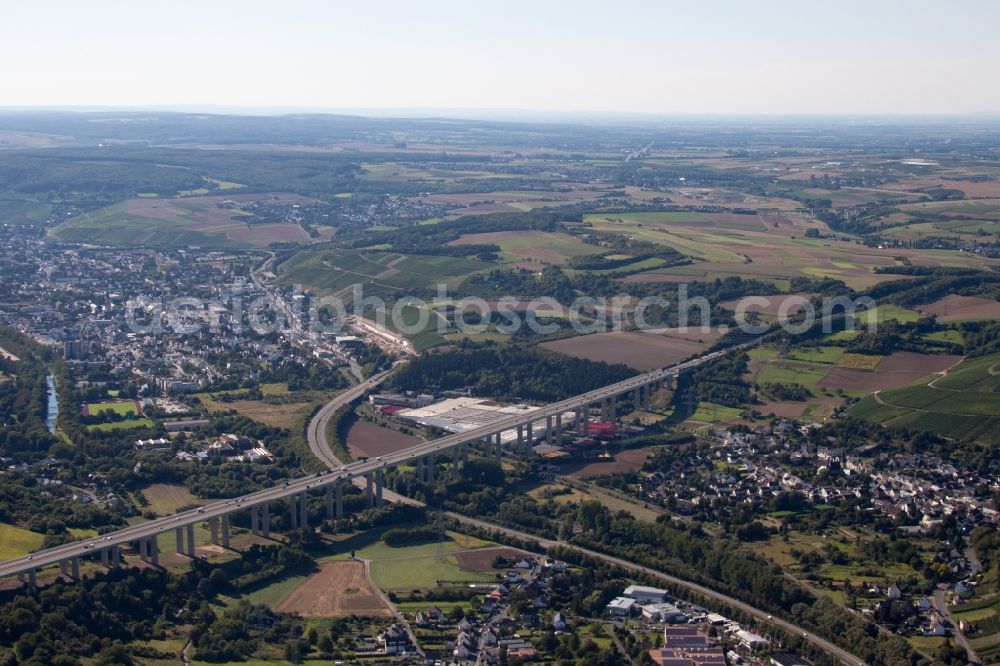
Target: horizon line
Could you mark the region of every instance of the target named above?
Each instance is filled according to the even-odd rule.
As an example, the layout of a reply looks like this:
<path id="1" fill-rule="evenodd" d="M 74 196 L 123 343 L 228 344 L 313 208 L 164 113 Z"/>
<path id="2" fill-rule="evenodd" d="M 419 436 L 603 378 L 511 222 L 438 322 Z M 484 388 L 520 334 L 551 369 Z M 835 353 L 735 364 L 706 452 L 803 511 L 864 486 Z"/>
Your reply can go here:
<path id="1" fill-rule="evenodd" d="M 556 110 L 519 107 L 445 107 L 423 106 L 373 107 L 341 107 L 294 105 L 241 105 L 184 103 L 180 104 L 48 104 L 0 105 L 0 113 L 54 112 L 59 113 L 164 113 L 272 117 L 299 115 L 347 116 L 384 119 L 402 118 L 411 119 L 486 120 L 568 119 L 615 120 L 779 119 L 835 119 L 872 120 L 877 119 L 1000 120 L 1000 110 L 925 113 L 915 112 L 837 112 L 833 113 L 728 112 L 594 110 Z"/>

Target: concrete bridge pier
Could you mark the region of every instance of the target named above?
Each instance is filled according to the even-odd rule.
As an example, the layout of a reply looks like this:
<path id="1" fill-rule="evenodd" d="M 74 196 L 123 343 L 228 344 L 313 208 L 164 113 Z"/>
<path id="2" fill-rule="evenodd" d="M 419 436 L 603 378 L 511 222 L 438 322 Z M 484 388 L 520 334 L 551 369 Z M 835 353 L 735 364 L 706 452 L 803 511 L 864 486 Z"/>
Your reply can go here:
<path id="1" fill-rule="evenodd" d="M 556 444 L 561 444 L 562 442 L 563 429 L 562 418 L 562 413 L 555 415 Z"/>
<path id="2" fill-rule="evenodd" d="M 119 568 L 121 565 L 121 561 L 120 548 L 117 544 L 111 547 L 112 566 L 115 568 Z"/>
<path id="3" fill-rule="evenodd" d="M 414 473 L 417 480 L 423 482 L 424 480 L 423 461 L 423 457 L 417 457 L 414 462 Z"/>
<path id="4" fill-rule="evenodd" d="M 147 543 L 145 538 L 140 538 L 137 543 L 137 548 L 139 555 L 141 561 L 146 562 L 148 561 L 147 548 Z"/>
<path id="5" fill-rule="evenodd" d="M 546 416 L 546 428 L 545 435 L 546 443 L 550 444 L 554 444 L 554 438 L 552 418 L 551 416 Z"/>
<path id="6" fill-rule="evenodd" d="M 262 536 L 265 538 L 270 538 L 270 517 L 269 502 L 265 502 L 262 507 Z"/>
<path id="7" fill-rule="evenodd" d="M 427 474 L 427 482 L 432 483 L 435 481 L 435 458 L 434 454 L 426 456 L 425 466 Z M 382 472 L 381 467 L 379 471 L 379 475 L 381 478 Z"/>
<path id="8" fill-rule="evenodd" d="M 28 584 L 32 587 L 37 587 L 38 583 L 37 580 L 37 569 L 31 569 L 28 573 Z"/>
<path id="9" fill-rule="evenodd" d="M 453 471 L 457 471 L 459 466 L 460 456 L 460 452 L 461 446 L 456 446 L 452 448 L 452 467 Z"/>
<path id="10" fill-rule="evenodd" d="M 63 577 L 68 576 L 67 561 L 65 560 L 59 560 L 60 573 Z"/>
<path id="11" fill-rule="evenodd" d="M 150 562 L 155 566 L 159 566 L 159 552 L 157 535 L 153 535 L 147 538 L 147 552 Z M 74 561 L 74 571 L 78 574 L 78 561 Z M 78 575 L 73 576 L 78 579 Z"/>
<path id="12" fill-rule="evenodd" d="M 185 554 L 184 545 L 184 529 L 181 527 L 177 527 L 175 530 L 176 552 L 179 554 Z"/>
<path id="13" fill-rule="evenodd" d="M 109 566 L 109 549 L 102 549 L 100 552 L 100 557 L 102 566 L 107 567 Z"/>
<path id="14" fill-rule="evenodd" d="M 533 428 L 533 421 L 528 421 L 526 430 L 527 434 L 527 446 L 530 448 L 534 441 Z"/>
<path id="15" fill-rule="evenodd" d="M 223 548 L 230 548 L 230 521 L 228 513 L 221 516 L 221 544 Z"/>
<path id="16" fill-rule="evenodd" d="M 302 528 L 308 528 L 308 506 L 307 501 L 308 499 L 306 491 L 302 491 L 300 499 L 300 507 L 301 517 L 300 522 Z"/>
<path id="17" fill-rule="evenodd" d="M 517 451 L 523 453 L 525 449 L 524 432 L 523 424 L 517 427 Z"/>
<path id="18" fill-rule="evenodd" d="M 250 509 L 250 520 L 251 534 L 255 536 L 260 535 L 260 526 L 259 507 L 253 505 Z M 292 502 L 291 510 L 291 527 L 295 529 L 295 519 L 294 502 Z"/>
<path id="19" fill-rule="evenodd" d="M 376 490 L 376 496 L 375 498 L 377 505 L 383 505 L 384 470 L 380 467 L 377 471 L 375 478 Z M 433 473 L 429 471 L 430 480 L 433 480 Z"/>
<path id="20" fill-rule="evenodd" d="M 195 557 L 195 550 L 194 527 L 193 523 L 186 526 L 186 540 L 187 554 L 189 558 L 194 559 Z"/>
<path id="21" fill-rule="evenodd" d="M 214 516 L 209 519 L 210 535 L 210 540 L 211 544 L 215 545 L 219 544 L 219 518 Z"/>
<path id="22" fill-rule="evenodd" d="M 496 457 L 498 461 L 502 458 L 503 452 L 502 437 L 502 433 L 498 432 L 495 436 L 495 451 Z"/>
<path id="23" fill-rule="evenodd" d="M 79 557 L 75 557 L 71 559 L 71 572 L 73 580 L 81 580 L 80 567 L 80 561 Z M 157 562 L 153 562 L 158 564 L 158 558 L 154 556 L 154 558 Z M 154 549 L 155 547 L 155 536 L 154 539 Z"/>
<path id="24" fill-rule="evenodd" d="M 334 518 L 334 508 L 333 485 L 327 485 L 325 488 L 325 505 L 326 519 L 330 520 Z"/>
<path id="25" fill-rule="evenodd" d="M 373 485 L 373 472 L 369 472 L 365 475 L 366 479 L 366 497 L 367 505 L 370 509 L 374 504 Z"/>
<path id="26" fill-rule="evenodd" d="M 617 419 L 616 414 L 616 406 L 617 396 L 613 396 L 608 400 L 609 418 L 609 422 L 615 423 Z"/>
<path id="27" fill-rule="evenodd" d="M 342 519 L 344 514 L 343 513 L 343 483 L 337 483 L 335 492 L 336 506 L 335 517 L 338 519 Z"/>

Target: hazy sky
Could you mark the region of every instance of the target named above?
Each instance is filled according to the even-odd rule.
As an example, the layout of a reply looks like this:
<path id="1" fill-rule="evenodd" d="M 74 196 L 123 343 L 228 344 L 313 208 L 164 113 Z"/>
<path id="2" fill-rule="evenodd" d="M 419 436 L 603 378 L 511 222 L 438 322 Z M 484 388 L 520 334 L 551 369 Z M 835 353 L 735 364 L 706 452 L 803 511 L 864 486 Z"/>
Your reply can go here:
<path id="1" fill-rule="evenodd" d="M 951 113 L 1000 111 L 1000 3 L 989 0 L 883 0 L 815 2 L 796 0 L 549 2 L 544 0 L 496 2 L 283 0 L 128 0 L 6 0 L 0 25 L 0 105 L 165 105 L 194 104 L 339 108 L 476 108 L 673 113 Z"/>

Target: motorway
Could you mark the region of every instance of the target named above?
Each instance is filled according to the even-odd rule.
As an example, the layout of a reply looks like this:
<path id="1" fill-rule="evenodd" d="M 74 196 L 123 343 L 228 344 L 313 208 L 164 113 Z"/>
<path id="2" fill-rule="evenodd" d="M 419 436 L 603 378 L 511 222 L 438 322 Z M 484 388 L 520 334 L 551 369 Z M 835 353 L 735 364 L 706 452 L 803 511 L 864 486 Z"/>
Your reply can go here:
<path id="1" fill-rule="evenodd" d="M 214 502 L 205 506 L 151 521 L 106 534 L 97 539 L 72 542 L 0 563 L 0 577 L 32 572 L 42 567 L 97 553 L 112 546 L 120 546 L 178 528 L 223 516 L 238 510 L 248 509 L 339 483 L 349 482 L 373 473 L 382 468 L 404 464 L 414 459 L 447 451 L 463 444 L 480 441 L 490 436 L 575 409 L 579 409 L 659 381 L 674 377 L 683 371 L 691 369 L 729 352 L 725 349 L 668 368 L 656 370 L 561 401 L 550 404 L 525 414 L 516 414 L 497 422 L 465 432 L 450 435 L 371 460 L 352 463 L 315 476 L 299 478 L 271 488 L 228 500 Z M 331 414 L 339 405 L 356 397 L 385 377 L 378 375 L 340 394 L 328 413 L 329 403 L 323 412 Z M 315 452 L 329 451 L 328 446 L 319 447 L 320 434 L 325 444 L 325 423 L 327 419 L 314 419 L 310 426 L 310 440 L 317 443 Z M 329 463 L 338 462 L 331 454 L 320 457 Z"/>
<path id="2" fill-rule="evenodd" d="M 247 509 L 334 484 L 349 482 L 365 484 L 365 476 L 385 467 L 398 465 L 419 457 L 430 455 L 491 436 L 499 432 L 587 406 L 677 375 L 731 351 L 722 350 L 667 368 L 644 374 L 549 405 L 523 415 L 519 414 L 474 430 L 425 442 L 378 459 L 344 465 L 331 451 L 326 440 L 327 424 L 337 409 L 361 396 L 384 381 L 391 371 L 380 373 L 338 395 L 315 415 L 307 430 L 309 445 L 314 454 L 330 468 L 327 472 L 290 481 L 282 485 L 130 527 L 93 539 L 73 542 L 0 563 L 0 577 L 16 575 L 71 559 L 95 554 L 103 550 L 225 515 L 238 510 Z M 449 517 L 461 523 L 500 532 L 519 539 L 536 542 L 545 547 L 560 546 L 623 568 L 658 578 L 739 609 L 761 621 L 798 635 L 850 666 L 864 666 L 864 662 L 837 646 L 794 625 L 738 600 L 700 585 L 609 555 L 556 540 L 550 540 L 459 514 L 447 513 Z M 420 502 L 385 490 L 383 499 L 416 504 Z"/>
<path id="3" fill-rule="evenodd" d="M 307 429 L 307 438 L 310 449 L 314 455 L 332 469 L 340 468 L 344 464 L 331 452 L 326 436 L 327 427 L 332 416 L 338 409 L 360 397 L 366 392 L 380 385 L 390 374 L 391 370 L 379 373 L 339 394 L 321 408 L 314 416 Z"/>
<path id="4" fill-rule="evenodd" d="M 565 541 L 547 539 L 453 512 L 445 512 L 448 517 L 457 522 L 490 531 L 498 532 L 526 542 L 535 542 L 546 549 L 557 546 L 603 561 L 629 571 L 644 574 L 686 589 L 739 610 L 755 618 L 762 623 L 772 625 L 792 634 L 802 636 L 805 640 L 838 659 L 847 666 L 866 666 L 864 662 L 849 652 L 820 637 L 816 636 L 789 622 L 773 616 L 750 605 L 704 586 L 616 557 L 581 547 Z M 327 426 L 330 416 L 342 405 L 361 395 L 357 393 L 352 397 L 343 400 L 346 394 L 342 394 L 316 414 L 308 430 L 310 447 L 313 453 L 332 469 L 339 469 L 343 464 L 331 451 L 326 438 Z M 423 506 L 421 502 L 384 489 L 384 498 L 388 501 L 405 503 Z M 383 373 L 368 380 L 370 388 L 382 382 L 389 373 Z M 363 479 L 359 478 L 354 481 L 359 486 L 364 484 Z"/>

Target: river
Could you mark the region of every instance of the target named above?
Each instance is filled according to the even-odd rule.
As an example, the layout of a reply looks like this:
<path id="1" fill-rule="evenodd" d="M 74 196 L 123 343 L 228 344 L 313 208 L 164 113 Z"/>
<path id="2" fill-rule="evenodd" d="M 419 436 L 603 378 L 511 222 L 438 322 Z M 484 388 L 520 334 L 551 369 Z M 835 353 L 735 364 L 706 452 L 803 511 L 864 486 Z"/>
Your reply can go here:
<path id="1" fill-rule="evenodd" d="M 47 410 L 46 425 L 52 434 L 56 434 L 56 423 L 58 416 L 58 396 L 55 385 L 54 378 L 51 374 L 47 376 L 47 389 L 48 403 Z"/>

